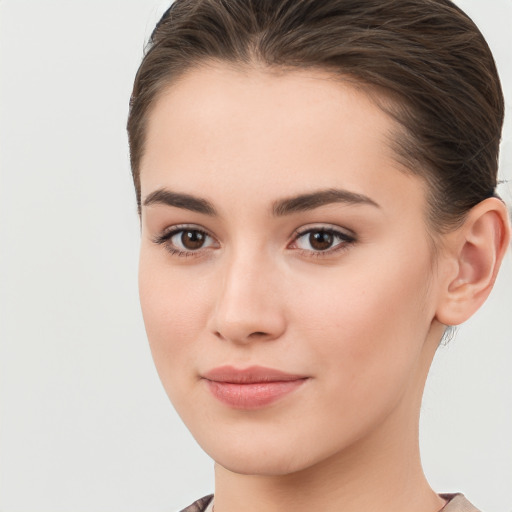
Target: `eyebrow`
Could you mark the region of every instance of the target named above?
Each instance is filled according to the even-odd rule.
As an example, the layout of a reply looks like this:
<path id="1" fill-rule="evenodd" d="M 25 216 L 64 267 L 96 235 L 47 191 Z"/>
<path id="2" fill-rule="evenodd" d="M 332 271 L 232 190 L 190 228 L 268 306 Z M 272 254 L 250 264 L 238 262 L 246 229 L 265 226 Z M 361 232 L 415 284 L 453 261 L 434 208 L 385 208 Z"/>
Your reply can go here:
<path id="1" fill-rule="evenodd" d="M 279 217 L 301 212 L 312 210 L 329 204 L 338 203 L 357 205 L 369 205 L 377 208 L 381 207 L 374 201 L 365 195 L 342 189 L 327 189 L 299 195 L 275 201 L 272 206 L 272 212 L 274 216 Z M 217 216 L 218 214 L 212 203 L 205 199 L 188 194 L 173 192 L 166 189 L 158 189 L 148 195 L 144 201 L 144 206 L 148 206 L 156 204 L 161 204 L 191 211 L 210 216 Z"/>
<path id="2" fill-rule="evenodd" d="M 275 216 L 283 216 L 298 212 L 302 212 L 312 210 L 319 207 L 334 203 L 340 203 L 356 205 L 369 205 L 380 208 L 378 204 L 370 198 L 362 194 L 356 193 L 342 189 L 326 189 L 296 196 L 277 201 L 273 205 L 272 211 Z"/>
<path id="3" fill-rule="evenodd" d="M 211 216 L 216 216 L 217 212 L 213 206 L 209 201 L 188 194 L 172 192 L 165 189 L 158 189 L 148 195 L 144 201 L 144 206 L 148 206 L 156 204 L 161 204 L 184 209 Z"/>

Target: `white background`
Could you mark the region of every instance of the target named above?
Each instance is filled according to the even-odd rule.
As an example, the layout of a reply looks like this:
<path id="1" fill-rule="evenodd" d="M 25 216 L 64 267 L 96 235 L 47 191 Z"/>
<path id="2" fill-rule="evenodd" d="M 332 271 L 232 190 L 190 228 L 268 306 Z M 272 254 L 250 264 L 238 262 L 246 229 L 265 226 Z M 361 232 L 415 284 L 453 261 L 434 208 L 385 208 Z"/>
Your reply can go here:
<path id="1" fill-rule="evenodd" d="M 170 406 L 152 364 L 139 309 L 136 280 L 139 232 L 129 167 L 125 125 L 131 85 L 142 54 L 143 44 L 168 2 L 153 0 L 45 0 L 0 0 L 0 159 L 0 512 L 150 512 L 175 510 L 214 490 L 212 464 L 196 445 Z M 486 512 L 512 512 L 512 259 L 509 253 L 494 293 L 481 311 L 461 329 L 454 341 L 439 350 L 427 387 L 422 419 L 422 453 L 427 474 L 436 491 L 461 491 Z M 512 0 L 459 0 L 485 34 L 495 54 L 507 98 L 508 115 L 501 164 L 502 178 L 512 178 Z M 510 204 L 510 185 L 499 188 Z"/>

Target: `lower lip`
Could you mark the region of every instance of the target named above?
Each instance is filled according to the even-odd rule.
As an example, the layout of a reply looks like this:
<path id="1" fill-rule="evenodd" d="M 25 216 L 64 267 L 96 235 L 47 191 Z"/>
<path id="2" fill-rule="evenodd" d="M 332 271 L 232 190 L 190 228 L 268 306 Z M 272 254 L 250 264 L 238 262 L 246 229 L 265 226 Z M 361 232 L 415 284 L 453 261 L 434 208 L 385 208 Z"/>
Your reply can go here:
<path id="1" fill-rule="evenodd" d="M 264 407 L 273 403 L 296 390 L 307 380 L 305 379 L 296 379 L 298 380 L 284 381 L 260 382 L 243 384 L 205 380 L 211 393 L 221 402 L 234 408 L 241 409 L 256 409 Z"/>

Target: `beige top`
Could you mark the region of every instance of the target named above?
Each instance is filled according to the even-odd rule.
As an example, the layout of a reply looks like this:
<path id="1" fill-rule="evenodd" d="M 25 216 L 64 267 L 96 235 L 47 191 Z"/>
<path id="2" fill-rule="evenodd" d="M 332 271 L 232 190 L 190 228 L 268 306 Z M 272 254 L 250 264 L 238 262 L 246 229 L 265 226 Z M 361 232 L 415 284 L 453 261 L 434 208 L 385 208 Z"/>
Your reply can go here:
<path id="1" fill-rule="evenodd" d="M 441 494 L 440 496 L 449 502 L 438 512 L 481 512 L 476 508 L 465 498 L 463 494 L 457 493 L 459 494 Z M 213 495 L 209 495 L 198 500 L 188 507 L 182 510 L 181 512 L 213 512 Z"/>
<path id="2" fill-rule="evenodd" d="M 464 495 L 459 493 L 457 494 L 441 494 L 440 496 L 448 501 L 447 503 L 440 512 L 480 512 L 477 508 L 472 505 L 464 496 Z"/>

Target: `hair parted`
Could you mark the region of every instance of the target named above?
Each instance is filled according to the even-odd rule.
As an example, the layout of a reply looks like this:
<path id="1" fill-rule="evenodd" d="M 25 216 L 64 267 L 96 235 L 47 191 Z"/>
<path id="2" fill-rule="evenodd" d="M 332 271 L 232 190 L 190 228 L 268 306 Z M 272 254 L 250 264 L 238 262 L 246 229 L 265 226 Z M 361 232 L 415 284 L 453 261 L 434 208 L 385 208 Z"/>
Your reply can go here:
<path id="1" fill-rule="evenodd" d="M 129 138 L 131 164 L 139 211 L 141 206 L 140 165 L 144 152 L 146 124 L 152 108 L 160 93 L 187 71 L 206 63 L 220 61 L 242 68 L 254 66 L 285 70 L 316 68 L 353 81 L 372 94 L 380 106 L 397 121 L 398 130 L 392 141 L 398 160 L 412 173 L 423 177 L 429 186 L 429 220 L 436 231 L 441 232 L 457 225 L 471 208 L 494 193 L 497 182 L 498 157 L 504 114 L 504 100 L 494 58 L 482 34 L 469 17 L 449 0 L 175 0 L 154 29 L 134 82 L 127 127 Z"/>

